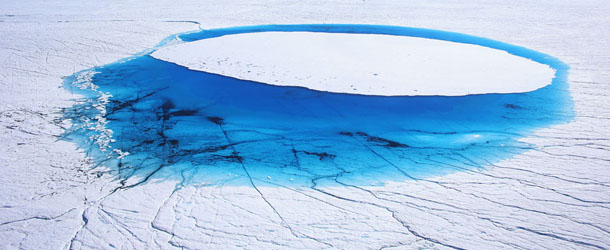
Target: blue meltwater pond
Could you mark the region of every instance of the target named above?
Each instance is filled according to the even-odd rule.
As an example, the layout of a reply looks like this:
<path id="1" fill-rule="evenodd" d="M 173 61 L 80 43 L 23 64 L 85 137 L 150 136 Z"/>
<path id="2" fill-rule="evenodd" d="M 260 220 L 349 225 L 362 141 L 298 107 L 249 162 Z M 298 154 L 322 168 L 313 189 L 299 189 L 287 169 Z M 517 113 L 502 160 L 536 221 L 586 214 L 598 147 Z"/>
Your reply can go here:
<path id="1" fill-rule="evenodd" d="M 380 34 L 420 37 L 479 45 L 498 49 L 548 65 L 557 71 L 552 84 L 532 92 L 509 94 L 487 94 L 445 97 L 441 96 L 370 96 L 321 92 L 298 87 L 275 86 L 190 70 L 181 66 L 155 59 L 146 53 L 108 65 L 77 73 L 67 79 L 66 87 L 86 96 L 64 114 L 75 124 L 66 137 L 79 143 L 93 159 L 127 185 L 137 185 L 153 180 L 176 179 L 186 184 L 243 185 L 257 184 L 301 186 L 347 184 L 352 185 L 379 185 L 385 182 L 424 178 L 490 166 L 499 161 L 531 149 L 531 145 L 518 141 L 538 129 L 569 121 L 573 114 L 566 81 L 568 67 L 557 59 L 532 50 L 488 39 L 449 32 L 403 27 L 368 25 L 268 25 L 208 30 L 176 36 L 186 42 L 239 33 L 274 31 L 299 31 Z"/>

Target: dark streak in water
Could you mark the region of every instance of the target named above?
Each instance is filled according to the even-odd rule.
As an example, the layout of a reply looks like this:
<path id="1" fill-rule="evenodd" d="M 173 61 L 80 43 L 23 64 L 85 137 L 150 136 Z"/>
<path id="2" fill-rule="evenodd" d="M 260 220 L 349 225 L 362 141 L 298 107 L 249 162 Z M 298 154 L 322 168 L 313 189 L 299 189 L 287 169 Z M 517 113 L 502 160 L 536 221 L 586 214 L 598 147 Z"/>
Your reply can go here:
<path id="1" fill-rule="evenodd" d="M 218 125 L 222 125 L 224 121 L 224 119 L 216 116 L 210 116 L 206 118 L 208 119 L 207 120 L 213 123 Z"/>
<path id="2" fill-rule="evenodd" d="M 409 147 L 408 145 L 387 139 L 375 136 L 371 136 L 363 132 L 356 132 L 356 134 L 365 137 L 367 141 L 381 144 L 381 146 L 388 147 L 396 148 L 401 147 Z"/>

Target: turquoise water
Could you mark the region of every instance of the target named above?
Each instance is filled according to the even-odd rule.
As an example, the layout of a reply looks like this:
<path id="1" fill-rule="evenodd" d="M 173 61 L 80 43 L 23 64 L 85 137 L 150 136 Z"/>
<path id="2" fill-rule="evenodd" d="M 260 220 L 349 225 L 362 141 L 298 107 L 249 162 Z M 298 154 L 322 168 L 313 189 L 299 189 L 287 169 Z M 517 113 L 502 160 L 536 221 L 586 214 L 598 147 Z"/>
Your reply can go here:
<path id="1" fill-rule="evenodd" d="M 76 125 L 67 137 L 87 149 L 91 157 L 128 185 L 136 185 L 154 179 L 178 178 L 185 183 L 203 183 L 223 185 L 250 185 L 252 179 L 260 184 L 300 186 L 345 184 L 356 185 L 380 185 L 385 182 L 424 178 L 484 167 L 528 150 L 532 147 L 518 140 L 538 129 L 569 121 L 573 115 L 566 80 L 568 67 L 556 58 L 528 49 L 484 38 L 442 31 L 392 26 L 362 25 L 264 25 L 210 30 L 178 35 L 185 42 L 239 33 L 274 31 L 298 31 L 383 34 L 420 37 L 480 45 L 498 49 L 548 65 L 558 71 L 552 84 L 536 91 L 516 94 L 486 94 L 451 97 L 435 96 L 406 96 L 390 97 L 329 93 L 298 87 L 280 87 L 196 71 L 155 59 L 147 53 L 91 70 L 96 72 L 91 79 L 97 90 L 80 90 L 82 71 L 68 78 L 66 87 L 88 97 L 64 113 Z M 89 139 L 100 136 L 100 129 L 91 129 L 103 120 L 105 128 L 113 130 L 111 148 L 103 152 Z M 117 149 L 130 154 L 117 160 L 111 149 Z M 101 93 L 113 95 L 107 101 L 99 100 Z"/>

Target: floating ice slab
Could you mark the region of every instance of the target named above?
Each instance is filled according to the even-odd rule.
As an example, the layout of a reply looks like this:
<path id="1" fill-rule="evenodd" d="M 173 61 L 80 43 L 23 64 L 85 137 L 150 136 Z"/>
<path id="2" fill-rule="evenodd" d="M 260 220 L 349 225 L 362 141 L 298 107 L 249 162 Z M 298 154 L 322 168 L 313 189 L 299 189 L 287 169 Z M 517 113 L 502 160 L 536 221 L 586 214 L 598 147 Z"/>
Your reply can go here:
<path id="1" fill-rule="evenodd" d="M 357 34 L 298 32 L 264 32 L 230 35 L 164 47 L 151 54 L 155 58 L 185 66 L 191 69 L 280 86 L 300 86 L 315 90 L 342 93 L 389 96 L 439 95 L 448 96 L 493 93 L 517 93 L 533 91 L 551 83 L 556 72 L 548 66 L 504 51 L 476 45 L 413 37 L 372 34 Z"/>

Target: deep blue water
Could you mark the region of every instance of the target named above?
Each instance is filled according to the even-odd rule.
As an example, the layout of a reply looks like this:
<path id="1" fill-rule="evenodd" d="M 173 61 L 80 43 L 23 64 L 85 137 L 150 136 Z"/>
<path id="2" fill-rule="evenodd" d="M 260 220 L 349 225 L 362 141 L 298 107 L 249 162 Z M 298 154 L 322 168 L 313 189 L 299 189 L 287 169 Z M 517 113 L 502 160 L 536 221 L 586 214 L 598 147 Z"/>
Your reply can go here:
<path id="1" fill-rule="evenodd" d="M 111 173 L 131 184 L 153 179 L 180 178 L 189 183 L 205 183 L 229 185 L 250 185 L 248 175 L 260 184 L 265 182 L 293 186 L 332 185 L 338 182 L 355 185 L 380 184 L 387 181 L 423 178 L 459 171 L 467 171 L 489 165 L 528 150 L 531 146 L 518 141 L 538 129 L 569 121 L 573 115 L 566 80 L 568 67 L 556 58 L 529 49 L 483 38 L 449 32 L 405 27 L 366 25 L 266 25 L 201 31 L 176 36 L 187 42 L 230 34 L 271 31 L 299 31 L 384 34 L 421 37 L 480 45 L 503 50 L 553 67 L 558 73 L 550 86 L 528 93 L 471 95 L 454 97 L 428 96 L 381 97 L 321 92 L 298 87 L 279 87 L 196 71 L 152 58 L 146 53 L 108 65 L 92 69 L 97 72 L 92 79 L 98 90 L 113 95 L 106 105 L 107 113 L 101 115 L 109 121 L 105 126 L 113 131 L 112 148 L 130 152 L 129 157 L 107 160 L 108 152 L 100 152 L 88 138 L 100 134 L 83 121 L 101 113 L 94 107 L 100 91 L 74 90 L 81 72 L 69 77 L 65 86 L 88 97 L 65 113 L 76 125 L 67 138 L 75 140 L 86 149 L 94 160 L 112 169 Z"/>

